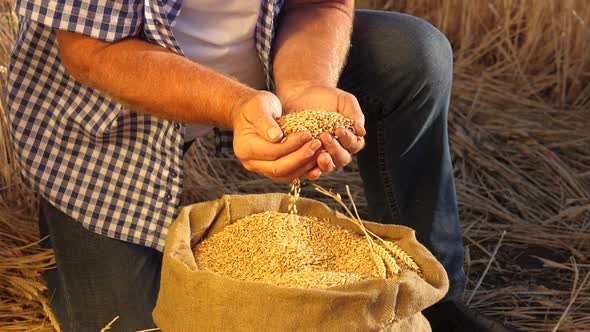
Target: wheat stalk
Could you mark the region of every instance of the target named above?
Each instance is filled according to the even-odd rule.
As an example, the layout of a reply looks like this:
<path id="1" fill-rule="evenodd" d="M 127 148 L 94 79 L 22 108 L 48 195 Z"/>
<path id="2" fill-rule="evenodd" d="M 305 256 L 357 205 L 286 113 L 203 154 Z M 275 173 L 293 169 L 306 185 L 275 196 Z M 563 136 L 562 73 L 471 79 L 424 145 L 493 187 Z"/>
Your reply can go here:
<path id="1" fill-rule="evenodd" d="M 395 258 L 401 261 L 415 272 L 421 275 L 421 271 L 419 267 L 411 257 L 402 249 L 395 243 L 388 241 L 381 240 L 384 247 L 388 249 L 392 254 Z"/>
<path id="2" fill-rule="evenodd" d="M 371 255 L 378 270 L 382 272 L 382 266 L 385 265 L 393 275 L 398 275 L 402 270 L 394 259 L 396 258 L 411 268 L 415 272 L 421 275 L 421 270 L 409 255 L 396 245 L 383 239 L 366 228 L 363 223 L 351 193 L 349 186 L 346 186 L 347 196 L 351 202 L 354 213 L 349 209 L 343 201 L 341 195 L 327 190 L 315 184 L 314 185 L 315 190 L 333 199 L 344 208 L 348 216 L 344 217 L 360 228 L 364 234 L 371 249 Z M 378 240 L 382 243 L 383 247 L 374 242 L 374 238 Z M 390 250 L 391 254 L 388 253 L 386 249 Z"/>
<path id="3" fill-rule="evenodd" d="M 376 254 L 380 257 L 381 257 L 388 269 L 391 271 L 392 275 L 399 275 L 399 274 L 401 270 L 399 266 L 392 255 L 384 248 L 381 245 L 377 244 L 373 246 L 374 249 Z"/>

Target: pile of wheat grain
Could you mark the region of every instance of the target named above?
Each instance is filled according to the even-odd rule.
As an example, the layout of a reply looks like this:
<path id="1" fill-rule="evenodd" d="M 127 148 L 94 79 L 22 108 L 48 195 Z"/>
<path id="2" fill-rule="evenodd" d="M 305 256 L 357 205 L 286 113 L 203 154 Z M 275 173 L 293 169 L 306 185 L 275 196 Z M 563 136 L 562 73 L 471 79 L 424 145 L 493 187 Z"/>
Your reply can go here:
<path id="1" fill-rule="evenodd" d="M 321 110 L 303 110 L 295 112 L 289 113 L 277 119 L 277 122 L 283 131 L 285 135 L 302 131 L 309 131 L 313 138 L 318 138 L 321 133 L 326 132 L 334 135 L 337 128 L 353 129 L 353 121 L 345 117 L 341 113 L 333 112 L 329 112 Z"/>
<path id="2" fill-rule="evenodd" d="M 373 278 L 385 278 L 396 279 L 402 270 L 413 270 L 399 256 L 401 250 L 388 251 L 387 247 L 368 242 L 364 236 L 312 216 L 302 216 L 270 211 L 247 216 L 224 228 L 224 230 L 209 237 L 198 244 L 194 251 L 197 264 L 200 269 L 214 272 L 237 280 L 265 282 L 286 287 L 315 288 L 325 288 Z M 373 258 L 373 250 L 378 247 L 380 251 L 377 262 Z M 396 244 L 390 243 L 392 248 Z"/>

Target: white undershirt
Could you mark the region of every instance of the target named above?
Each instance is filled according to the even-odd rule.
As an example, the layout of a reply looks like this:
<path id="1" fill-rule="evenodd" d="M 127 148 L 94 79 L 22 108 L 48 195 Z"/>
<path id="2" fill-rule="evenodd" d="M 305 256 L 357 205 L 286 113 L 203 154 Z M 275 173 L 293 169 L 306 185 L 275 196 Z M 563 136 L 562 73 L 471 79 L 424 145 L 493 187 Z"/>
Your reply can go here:
<path id="1" fill-rule="evenodd" d="M 265 75 L 255 47 L 254 35 L 256 23 L 259 15 L 261 0 L 183 0 L 181 11 L 175 22 L 172 30 L 181 48 L 189 59 L 212 69 L 230 76 L 252 88 L 261 89 L 265 88 Z M 205 135 L 211 128 L 210 126 L 186 124 L 185 141 L 189 141 L 197 137 Z"/>

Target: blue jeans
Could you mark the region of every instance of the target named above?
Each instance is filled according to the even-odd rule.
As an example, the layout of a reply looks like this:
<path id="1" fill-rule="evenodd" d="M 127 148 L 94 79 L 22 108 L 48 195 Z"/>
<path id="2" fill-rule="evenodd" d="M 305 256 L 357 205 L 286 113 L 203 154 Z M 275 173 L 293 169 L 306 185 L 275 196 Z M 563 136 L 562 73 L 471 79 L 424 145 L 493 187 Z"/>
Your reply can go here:
<path id="1" fill-rule="evenodd" d="M 415 229 L 417 237 L 440 261 L 448 272 L 450 287 L 446 299 L 460 300 L 464 289 L 466 280 L 463 269 L 463 243 L 459 224 L 454 181 L 448 139 L 447 121 L 452 82 L 452 51 L 449 43 L 442 33 L 423 20 L 405 14 L 370 11 L 357 11 L 348 62 L 342 74 L 339 87 L 355 95 L 358 99 L 366 118 L 366 147 L 357 155 L 369 210 L 369 218 L 377 222 L 401 224 Z"/>
<path id="2" fill-rule="evenodd" d="M 459 228 L 452 170 L 447 135 L 447 118 L 452 76 L 452 56 L 450 47 L 443 35 L 426 22 L 409 16 L 392 13 L 357 11 L 349 59 L 341 77 L 340 87 L 356 95 L 366 115 L 367 147 L 359 153 L 359 165 L 369 206 L 370 219 L 380 222 L 403 224 L 415 229 L 419 240 L 428 247 L 443 264 L 448 272 L 451 284 L 447 299 L 459 299 L 464 286 L 462 238 Z M 52 309 L 65 331 L 98 331 L 117 315 L 121 318 L 113 325 L 112 331 L 133 331 L 153 327 L 151 315 L 158 293 L 162 254 L 153 249 L 109 238 L 91 232 L 41 198 L 39 220 L 41 236 L 51 236 L 41 245 L 54 248 L 58 268 L 48 271 L 48 285 Z"/>

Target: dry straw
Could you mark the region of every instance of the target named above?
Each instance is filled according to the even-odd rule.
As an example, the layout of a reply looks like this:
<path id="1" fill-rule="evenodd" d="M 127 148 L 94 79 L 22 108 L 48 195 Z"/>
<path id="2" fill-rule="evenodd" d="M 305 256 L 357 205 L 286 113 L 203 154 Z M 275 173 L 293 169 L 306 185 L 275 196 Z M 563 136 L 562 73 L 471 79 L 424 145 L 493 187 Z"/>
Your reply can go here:
<path id="1" fill-rule="evenodd" d="M 590 293 L 589 289 L 590 225 L 590 139 L 588 129 L 590 125 L 590 6 L 583 0 L 538 1 L 534 0 L 428 0 L 358 1 L 360 5 L 402 11 L 424 17 L 445 32 L 455 51 L 455 76 L 450 118 L 450 136 L 466 250 L 467 298 L 475 293 L 470 305 L 484 313 L 506 321 L 524 331 L 590 331 Z M 47 293 L 40 292 L 30 298 L 26 292 L 13 286 L 12 279 L 17 278 L 41 282 L 41 272 L 52 264 L 50 252 L 36 245 L 26 246 L 36 239 L 36 198 L 18 176 L 4 120 L 4 90 L 0 88 L 0 173 L 0 331 L 53 330 L 47 309 Z M 219 198 L 223 193 L 242 193 L 282 191 L 284 187 L 243 171 L 239 163 L 232 158 L 207 154 L 213 142 L 207 140 L 196 143 L 185 159 L 185 203 Z M 367 208 L 356 166 L 352 164 L 342 172 L 321 175 L 321 185 L 342 192 L 345 183 L 350 184 L 361 215 L 366 215 Z M 0 64 L 5 64 L 14 38 L 15 23 L 4 0 L 0 0 Z M 302 186 L 302 194 L 314 198 L 314 188 Z M 492 255 L 503 231 L 507 231 L 499 251 Z M 318 193 L 315 197 L 329 204 L 336 205 Z M 480 279 L 481 285 L 473 292 Z"/>

